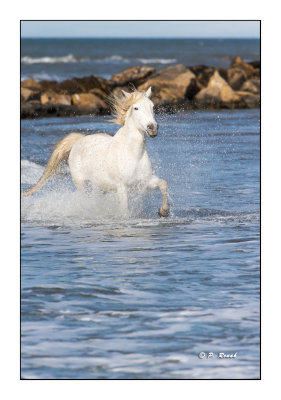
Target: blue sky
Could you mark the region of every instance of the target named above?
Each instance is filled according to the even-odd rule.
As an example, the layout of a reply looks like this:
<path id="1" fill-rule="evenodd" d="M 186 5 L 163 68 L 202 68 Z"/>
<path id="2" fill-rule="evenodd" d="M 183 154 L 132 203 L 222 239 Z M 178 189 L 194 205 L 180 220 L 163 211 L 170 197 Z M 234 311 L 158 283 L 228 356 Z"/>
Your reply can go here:
<path id="1" fill-rule="evenodd" d="M 148 38 L 157 37 L 167 37 L 206 38 L 210 37 L 221 38 L 259 38 L 259 21 L 23 21 L 21 24 L 21 34 L 23 38 L 26 37 L 40 38 L 47 37 L 61 37 L 65 38 L 70 37 L 131 37 L 144 37 Z"/>

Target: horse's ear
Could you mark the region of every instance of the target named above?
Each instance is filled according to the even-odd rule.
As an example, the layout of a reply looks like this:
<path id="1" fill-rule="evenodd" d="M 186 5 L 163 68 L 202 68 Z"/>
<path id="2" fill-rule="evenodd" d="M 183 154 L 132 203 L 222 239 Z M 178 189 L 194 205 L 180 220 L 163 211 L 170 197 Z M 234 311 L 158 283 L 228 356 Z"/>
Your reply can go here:
<path id="1" fill-rule="evenodd" d="M 122 89 L 122 94 L 127 98 L 128 98 L 132 95 L 131 94 L 123 90 Z"/>
<path id="2" fill-rule="evenodd" d="M 149 99 L 151 97 L 151 93 L 152 93 L 151 87 L 150 86 L 146 92 L 146 95 Z"/>

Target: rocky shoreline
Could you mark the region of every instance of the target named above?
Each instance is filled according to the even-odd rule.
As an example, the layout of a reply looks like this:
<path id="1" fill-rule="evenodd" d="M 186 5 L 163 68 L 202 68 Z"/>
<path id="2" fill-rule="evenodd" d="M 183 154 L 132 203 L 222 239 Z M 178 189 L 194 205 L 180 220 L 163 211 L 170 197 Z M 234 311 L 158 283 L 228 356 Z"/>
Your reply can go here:
<path id="1" fill-rule="evenodd" d="M 138 66 L 127 69 L 107 80 L 103 78 L 91 76 L 83 78 L 73 78 L 62 82 L 50 81 L 37 81 L 32 78 L 21 82 L 21 119 L 50 117 L 85 115 L 89 114 L 98 115 L 111 114 L 107 99 L 110 94 L 123 90 L 130 91 L 132 85 L 139 90 L 146 90 L 150 85 L 152 89 L 152 100 L 155 105 L 156 113 L 172 112 L 189 109 L 217 109 L 258 108 L 260 104 L 260 62 L 255 61 L 246 63 L 238 56 L 231 63 L 227 69 L 210 67 L 203 65 L 188 67 L 180 64 L 165 68 L 157 72 L 154 67 Z"/>

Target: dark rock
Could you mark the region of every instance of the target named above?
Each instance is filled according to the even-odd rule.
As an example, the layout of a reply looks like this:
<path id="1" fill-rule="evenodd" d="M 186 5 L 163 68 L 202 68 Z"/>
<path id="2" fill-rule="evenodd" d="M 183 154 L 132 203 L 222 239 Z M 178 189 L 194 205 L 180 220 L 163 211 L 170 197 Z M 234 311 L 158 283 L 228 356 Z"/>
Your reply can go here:
<path id="1" fill-rule="evenodd" d="M 190 70 L 190 69 L 181 64 L 176 64 L 178 65 L 175 65 L 164 68 L 151 76 L 152 79 L 160 78 L 164 80 L 172 80 L 174 79 L 181 74 L 185 73 L 186 71 Z"/>
<path id="2" fill-rule="evenodd" d="M 23 88 L 27 88 L 32 90 L 37 89 L 41 89 L 41 84 L 39 82 L 32 78 L 30 78 L 21 82 L 21 87 Z"/>
<path id="3" fill-rule="evenodd" d="M 30 102 L 24 103 L 21 107 L 21 118 L 24 119 L 29 118 L 33 119 L 38 118 L 58 116 L 68 116 L 77 114 L 75 107 L 71 106 L 61 105 L 47 104 L 43 105 L 38 102 Z"/>
<path id="4" fill-rule="evenodd" d="M 109 93 L 110 89 L 110 85 L 107 80 L 99 77 L 89 76 L 89 77 L 69 79 L 55 84 L 56 85 L 51 85 L 51 89 L 57 93 L 65 94 L 69 94 L 71 95 L 77 93 L 87 93 L 93 89 L 97 89 L 101 90 L 106 93 Z"/>
<path id="5" fill-rule="evenodd" d="M 82 90 L 76 79 L 69 79 L 59 83 L 55 83 L 57 84 L 52 88 L 55 92 L 64 94 L 68 94 L 70 95 L 76 93 L 81 93 L 82 91 Z"/>
<path id="6" fill-rule="evenodd" d="M 244 83 L 241 88 L 241 91 L 249 92 L 255 94 L 260 94 L 260 79 L 256 78 L 252 78 L 244 82 Z"/>
<path id="7" fill-rule="evenodd" d="M 104 101 L 94 94 L 92 93 L 79 93 L 81 94 L 76 94 L 72 95 L 72 103 L 77 106 L 81 109 L 88 109 L 92 111 L 94 113 L 99 113 L 103 111 L 108 110 L 108 107 Z"/>
<path id="8" fill-rule="evenodd" d="M 219 66 L 218 71 L 219 73 L 222 78 L 226 81 L 228 80 L 227 71 L 227 69 L 220 67 Z"/>
<path id="9" fill-rule="evenodd" d="M 116 74 L 111 78 L 111 82 L 115 85 L 121 86 L 125 86 L 131 83 L 136 86 L 137 86 L 143 83 L 145 79 L 149 77 L 154 71 L 155 73 L 155 68 L 146 66 L 137 66 L 124 70 L 123 72 Z"/>
<path id="10" fill-rule="evenodd" d="M 63 94 L 59 94 L 51 90 L 50 90 L 43 93 L 40 98 L 41 102 L 41 104 L 56 104 L 67 105 L 71 105 L 71 98 L 69 95 Z"/>
<path id="11" fill-rule="evenodd" d="M 40 100 L 40 95 L 41 91 L 39 90 L 33 90 L 23 87 L 21 87 L 21 101 L 25 102 L 26 101 L 36 100 Z"/>
<path id="12" fill-rule="evenodd" d="M 261 64 L 260 61 L 253 61 L 251 62 L 247 63 L 251 65 L 256 69 L 260 69 L 261 68 Z"/>
<path id="13" fill-rule="evenodd" d="M 51 116 L 70 116 L 86 114 L 109 114 L 109 108 L 107 99 L 109 94 L 119 94 L 121 90 L 130 91 L 132 83 L 139 90 L 147 90 L 151 85 L 152 89 L 152 100 L 155 105 L 155 111 L 159 113 L 198 108 L 245 108 L 260 107 L 260 61 L 254 61 L 246 64 L 240 57 L 236 57 L 228 69 L 222 68 L 217 69 L 203 65 L 193 66 L 189 68 L 181 64 L 168 67 L 156 72 L 154 68 L 145 66 L 138 66 L 130 68 L 114 76 L 108 80 L 98 77 L 90 76 L 83 78 L 68 79 L 62 82 L 50 81 L 37 81 L 31 78 L 21 82 L 21 118 L 35 118 Z"/>
<path id="14" fill-rule="evenodd" d="M 101 99 L 105 101 L 107 99 L 108 95 L 102 90 L 98 88 L 93 88 L 95 89 L 92 89 L 88 92 L 91 93 L 92 93 Z"/>
<path id="15" fill-rule="evenodd" d="M 40 84 L 42 91 L 50 90 L 51 88 L 53 91 L 54 87 L 59 83 L 56 81 L 52 81 L 42 80 L 44 81 L 40 81 Z"/>
<path id="16" fill-rule="evenodd" d="M 235 68 L 229 68 L 227 72 L 227 81 L 231 87 L 235 90 L 239 90 L 244 83 L 247 79 L 247 75 L 245 71 Z"/>
<path id="17" fill-rule="evenodd" d="M 152 89 L 152 101 L 156 104 L 174 104 L 181 103 L 187 99 L 191 99 L 200 89 L 196 81 L 196 77 L 194 73 L 188 68 L 180 64 L 179 65 L 168 67 L 151 76 L 146 82 L 138 87 L 138 90 L 147 90 L 151 85 Z"/>
<path id="18" fill-rule="evenodd" d="M 118 86 L 114 88 L 113 88 L 111 92 L 111 95 L 120 97 L 121 95 L 122 97 L 122 90 L 124 90 L 126 92 L 130 92 L 131 90 L 132 89 L 128 86 Z"/>
<path id="19" fill-rule="evenodd" d="M 259 79 L 260 79 L 261 73 L 260 69 L 259 68 L 255 68 L 254 71 L 253 76 L 251 77 L 255 78 L 255 77 Z"/>
<path id="20" fill-rule="evenodd" d="M 246 75 L 247 79 L 251 78 L 254 72 L 254 70 L 255 68 L 250 64 L 243 61 L 241 57 L 237 56 L 232 62 L 229 68 L 230 69 L 235 68 L 244 71 Z"/>
<path id="21" fill-rule="evenodd" d="M 245 62 L 238 56 L 233 60 L 230 66 L 227 70 L 227 79 L 226 79 L 229 84 L 234 90 L 238 90 L 241 88 L 245 81 L 253 77 L 257 72 L 255 68 L 250 64 Z"/>
<path id="22" fill-rule="evenodd" d="M 48 117 L 65 117 L 81 115 L 96 114 L 108 114 L 108 111 L 104 110 L 104 112 L 98 112 L 92 108 L 82 107 L 78 107 L 74 105 L 51 104 L 46 104 L 42 105 L 41 103 L 37 102 L 29 102 L 21 104 L 21 119 L 32 119 Z"/>
<path id="23" fill-rule="evenodd" d="M 195 97 L 195 102 L 200 108 L 204 107 L 225 108 L 238 108 L 243 107 L 244 104 L 240 97 L 236 95 L 236 94 L 233 90 L 228 84 L 220 75 L 216 70 L 213 75 L 210 79 L 208 86 L 200 91 Z"/>
<path id="24" fill-rule="evenodd" d="M 87 93 L 91 90 L 97 88 L 107 93 L 109 93 L 110 89 L 110 86 L 107 80 L 104 79 L 99 77 L 89 76 L 90 77 L 80 78 L 75 78 L 75 80 L 78 84 L 82 92 Z"/>
<path id="25" fill-rule="evenodd" d="M 242 101 L 246 104 L 246 108 L 258 108 L 260 105 L 260 96 L 259 94 L 255 94 L 247 91 L 237 91 L 236 94 L 240 99 Z"/>
<path id="26" fill-rule="evenodd" d="M 215 68 L 206 66 L 204 65 L 200 65 L 196 66 L 190 67 L 190 69 L 196 76 L 197 83 L 200 85 L 200 89 L 201 88 L 207 87 L 208 84 L 211 76 L 213 75 Z"/>

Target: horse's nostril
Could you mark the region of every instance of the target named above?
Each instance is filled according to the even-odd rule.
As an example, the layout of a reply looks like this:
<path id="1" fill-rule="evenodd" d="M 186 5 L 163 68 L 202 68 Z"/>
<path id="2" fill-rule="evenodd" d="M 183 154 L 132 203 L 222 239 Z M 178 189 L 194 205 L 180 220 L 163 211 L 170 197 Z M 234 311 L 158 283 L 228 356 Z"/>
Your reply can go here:
<path id="1" fill-rule="evenodd" d="M 158 127 L 158 125 L 156 124 L 148 124 L 147 127 L 148 130 L 153 131 L 157 131 Z"/>

